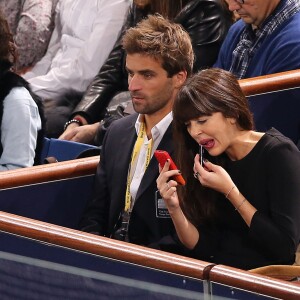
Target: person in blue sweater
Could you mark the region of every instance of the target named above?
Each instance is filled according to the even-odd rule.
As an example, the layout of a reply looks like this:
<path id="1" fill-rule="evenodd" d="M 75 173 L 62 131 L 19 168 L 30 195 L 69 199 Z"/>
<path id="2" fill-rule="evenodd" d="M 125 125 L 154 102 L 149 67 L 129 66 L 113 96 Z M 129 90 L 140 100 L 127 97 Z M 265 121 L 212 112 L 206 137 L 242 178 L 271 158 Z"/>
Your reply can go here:
<path id="1" fill-rule="evenodd" d="M 223 43 L 214 66 L 231 72 L 239 79 L 248 78 L 292 70 L 300 69 L 300 2 L 293 0 L 226 0 L 230 11 L 234 11 L 241 19 L 232 25 Z M 300 140 L 300 119 L 299 117 L 300 105 L 299 99 L 300 95 L 300 89 L 274 93 L 263 96 L 250 98 L 250 106 L 254 116 L 256 129 L 263 131 L 268 130 L 272 125 L 290 138 L 296 143 Z"/>
<path id="2" fill-rule="evenodd" d="M 300 2 L 292 0 L 266 0 L 262 1 L 256 0 L 226 0 L 231 11 L 235 11 L 240 17 L 239 21 L 232 25 L 221 47 L 218 58 L 214 66 L 230 71 L 240 79 L 253 77 L 296 69 L 300 68 Z"/>

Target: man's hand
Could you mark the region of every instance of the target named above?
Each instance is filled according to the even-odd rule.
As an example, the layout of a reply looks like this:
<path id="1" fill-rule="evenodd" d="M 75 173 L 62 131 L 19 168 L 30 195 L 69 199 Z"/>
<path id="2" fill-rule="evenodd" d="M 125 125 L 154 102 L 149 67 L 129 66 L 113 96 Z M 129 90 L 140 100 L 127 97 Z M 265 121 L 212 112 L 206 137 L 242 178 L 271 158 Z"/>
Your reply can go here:
<path id="1" fill-rule="evenodd" d="M 79 126 L 79 124 L 75 123 L 71 123 L 66 129 L 64 133 L 59 137 L 59 139 L 90 144 L 93 144 L 94 140 L 97 130 L 100 125 L 100 123 L 98 122 L 91 125 L 87 125 Z"/>

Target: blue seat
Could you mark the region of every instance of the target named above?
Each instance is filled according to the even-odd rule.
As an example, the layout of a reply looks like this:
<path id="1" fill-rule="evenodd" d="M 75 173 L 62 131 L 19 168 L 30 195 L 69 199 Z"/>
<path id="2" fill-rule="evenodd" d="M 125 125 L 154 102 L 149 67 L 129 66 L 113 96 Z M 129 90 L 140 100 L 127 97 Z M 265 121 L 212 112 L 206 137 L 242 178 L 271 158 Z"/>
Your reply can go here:
<path id="1" fill-rule="evenodd" d="M 53 157 L 58 161 L 63 161 L 75 159 L 83 152 L 85 151 L 94 149 L 96 151 L 93 153 L 100 153 L 100 151 L 99 147 L 92 145 L 81 143 L 71 141 L 61 140 L 52 138 L 48 138 L 44 138 L 43 146 L 41 154 L 41 163 L 45 162 L 45 159 L 49 157 Z"/>

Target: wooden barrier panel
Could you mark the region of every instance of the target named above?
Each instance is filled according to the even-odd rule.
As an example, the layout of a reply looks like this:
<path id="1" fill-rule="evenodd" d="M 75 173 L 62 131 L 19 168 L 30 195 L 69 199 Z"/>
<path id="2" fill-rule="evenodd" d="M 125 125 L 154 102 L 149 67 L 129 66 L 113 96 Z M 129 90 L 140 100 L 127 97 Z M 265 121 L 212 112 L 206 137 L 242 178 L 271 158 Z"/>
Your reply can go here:
<path id="1" fill-rule="evenodd" d="M 213 264 L 200 261 L 200 260 L 186 258 L 181 256 L 128 243 L 94 235 L 71 229 L 18 216 L 7 213 L 0 212 L 0 230 L 6 232 L 57 245 L 65 247 L 111 258 L 165 271 L 174 273 L 199 279 L 204 279 L 208 278 L 208 273 Z"/>
<path id="2" fill-rule="evenodd" d="M 88 201 L 92 196 L 94 177 L 99 160 L 99 156 L 45 165 L 38 166 L 10 171 L 2 172 L 0 182 L 0 210 L 10 213 L 46 222 L 71 228 L 77 228 L 80 220 Z"/>
<path id="3" fill-rule="evenodd" d="M 5 213 L 0 213 L 0 225 L 1 237 L 5 242 L 0 245 L 0 251 L 6 250 L 8 254 L 21 252 L 26 250 L 27 246 L 22 247 L 19 242 L 15 244 L 6 240 L 3 234 L 10 233 L 16 236 L 11 236 L 12 240 L 26 237 L 25 241 L 35 244 L 35 248 L 40 248 L 39 255 L 45 257 L 51 261 L 53 252 L 65 264 L 70 266 L 75 262 L 70 258 L 75 255 L 76 262 L 81 264 L 84 259 L 90 264 L 91 269 L 96 268 L 102 272 L 108 272 L 126 278 L 135 278 L 137 285 L 141 279 L 145 281 L 153 279 L 153 273 L 156 278 L 154 280 L 163 286 L 168 286 L 172 282 L 170 286 L 197 294 L 199 298 L 189 298 L 193 299 L 249 299 L 253 300 L 282 299 L 300 299 L 300 289 L 299 285 L 221 265 L 217 265 L 148 248 L 85 233 Z M 27 252 L 31 258 L 35 256 L 31 248 Z M 7 246 L 10 243 L 11 251 L 7 251 Z M 87 260 L 86 254 L 95 254 L 89 255 Z"/>
<path id="4" fill-rule="evenodd" d="M 146 299 L 153 299 L 150 297 L 155 295 L 154 299 L 171 300 L 203 299 L 205 281 L 204 278 L 212 264 L 126 243 L 77 231 L 54 225 L 0 212 L 0 291 L 5 290 L 5 294 L 10 296 L 15 288 L 21 296 L 17 299 L 34 299 L 30 297 L 26 298 L 22 295 L 34 295 L 36 299 L 98 299 Z M 75 291 L 76 297 L 71 296 Z"/>
<path id="5" fill-rule="evenodd" d="M 239 81 L 241 87 L 248 99 L 250 107 L 254 117 L 255 129 L 258 131 L 264 132 L 273 127 L 274 127 L 286 136 L 290 138 L 300 149 L 300 70 L 294 70 L 280 73 L 245 79 Z"/>

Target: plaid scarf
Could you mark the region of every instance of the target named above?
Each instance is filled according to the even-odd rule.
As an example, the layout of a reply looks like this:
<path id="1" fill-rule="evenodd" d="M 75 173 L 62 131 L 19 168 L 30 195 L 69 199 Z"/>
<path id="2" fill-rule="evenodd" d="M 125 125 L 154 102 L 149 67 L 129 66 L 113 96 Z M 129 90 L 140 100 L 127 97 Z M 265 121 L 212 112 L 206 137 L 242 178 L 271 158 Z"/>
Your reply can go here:
<path id="1" fill-rule="evenodd" d="M 288 0 L 286 1 L 282 1 L 271 15 L 265 20 L 260 28 L 256 30 L 253 30 L 251 25 L 246 26 L 242 33 L 241 32 L 240 40 L 233 52 L 233 57 L 231 66 L 229 71 L 237 76 L 239 79 L 244 78 L 245 75 L 252 58 L 260 47 L 263 42 L 267 36 L 274 32 L 277 28 L 299 11 L 300 11 L 300 0 Z"/>

